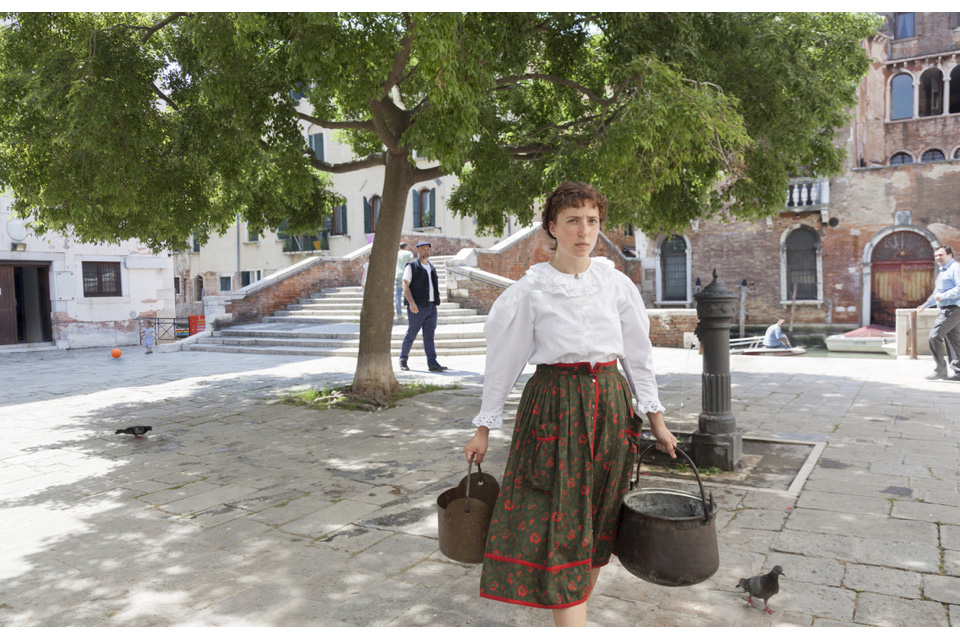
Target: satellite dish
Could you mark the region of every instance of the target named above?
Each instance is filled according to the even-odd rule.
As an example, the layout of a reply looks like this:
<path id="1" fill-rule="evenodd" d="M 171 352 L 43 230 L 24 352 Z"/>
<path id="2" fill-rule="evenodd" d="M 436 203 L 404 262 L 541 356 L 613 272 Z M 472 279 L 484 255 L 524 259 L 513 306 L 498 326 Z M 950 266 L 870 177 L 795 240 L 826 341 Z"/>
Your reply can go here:
<path id="1" fill-rule="evenodd" d="M 17 218 L 10 218 L 7 222 L 6 226 L 7 232 L 13 241 L 19 242 L 24 240 L 27 235 L 27 230 L 25 221 Z"/>

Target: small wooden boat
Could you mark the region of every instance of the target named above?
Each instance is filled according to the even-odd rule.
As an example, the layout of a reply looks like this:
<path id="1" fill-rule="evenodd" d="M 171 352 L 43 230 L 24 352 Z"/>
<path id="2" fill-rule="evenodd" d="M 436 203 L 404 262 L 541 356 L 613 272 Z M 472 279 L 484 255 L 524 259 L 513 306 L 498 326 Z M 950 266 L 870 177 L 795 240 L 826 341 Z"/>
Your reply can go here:
<path id="1" fill-rule="evenodd" d="M 752 337 L 730 339 L 731 354 L 750 355 L 761 355 L 782 356 L 801 355 L 807 352 L 803 347 L 782 348 L 784 347 L 764 347 L 762 343 L 764 336 L 754 336 Z"/>
<path id="2" fill-rule="evenodd" d="M 746 349 L 739 352 L 742 355 L 765 356 L 791 356 L 802 355 L 806 353 L 806 349 L 802 347 L 793 347 L 789 348 L 777 347 L 765 347 L 761 346 L 756 348 Z"/>
<path id="3" fill-rule="evenodd" d="M 825 343 L 829 351 L 850 352 L 886 353 L 889 351 L 883 347 L 887 344 L 895 344 L 896 340 L 895 329 L 878 325 L 869 325 L 842 334 L 838 334 L 827 337 Z"/>

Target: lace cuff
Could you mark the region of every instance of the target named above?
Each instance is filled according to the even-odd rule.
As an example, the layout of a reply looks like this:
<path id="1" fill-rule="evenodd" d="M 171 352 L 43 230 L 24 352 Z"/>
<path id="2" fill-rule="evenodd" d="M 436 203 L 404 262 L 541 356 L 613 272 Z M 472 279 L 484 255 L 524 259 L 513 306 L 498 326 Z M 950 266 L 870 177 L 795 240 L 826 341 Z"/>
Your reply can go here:
<path id="1" fill-rule="evenodd" d="M 497 415 L 480 413 L 473 419 L 472 424 L 475 426 L 485 426 L 491 429 L 503 429 L 502 413 Z"/>
<path id="2" fill-rule="evenodd" d="M 661 403 L 657 399 L 651 400 L 639 400 L 638 398 L 637 403 L 638 411 L 643 414 L 650 413 L 664 412 L 665 410 Z"/>

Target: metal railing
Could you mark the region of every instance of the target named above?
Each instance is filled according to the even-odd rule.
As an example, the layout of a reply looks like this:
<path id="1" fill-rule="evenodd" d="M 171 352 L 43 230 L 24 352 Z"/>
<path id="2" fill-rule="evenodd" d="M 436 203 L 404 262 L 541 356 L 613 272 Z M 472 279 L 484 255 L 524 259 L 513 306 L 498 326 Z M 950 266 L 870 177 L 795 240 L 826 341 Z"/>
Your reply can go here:
<path id="1" fill-rule="evenodd" d="M 189 318 L 138 318 L 138 327 L 139 343 L 143 345 L 144 330 L 146 327 L 146 321 L 151 321 L 155 330 L 155 340 L 156 344 L 166 341 L 171 342 L 188 337 L 189 335 Z"/>

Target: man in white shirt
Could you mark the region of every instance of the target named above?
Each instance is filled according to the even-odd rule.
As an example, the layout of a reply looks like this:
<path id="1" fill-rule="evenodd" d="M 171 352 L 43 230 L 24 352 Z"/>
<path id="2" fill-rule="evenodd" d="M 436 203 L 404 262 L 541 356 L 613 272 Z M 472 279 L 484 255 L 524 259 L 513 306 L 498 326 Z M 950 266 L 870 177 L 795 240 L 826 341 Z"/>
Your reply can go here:
<path id="1" fill-rule="evenodd" d="M 789 341 L 782 331 L 782 327 L 786 320 L 781 318 L 778 322 L 770 326 L 766 331 L 763 342 L 763 346 L 767 348 L 791 348 Z"/>
<path id="2" fill-rule="evenodd" d="M 395 279 L 395 298 L 396 314 L 400 319 L 402 316 L 403 284 L 403 275 L 407 264 L 414 259 L 414 253 L 407 248 L 407 242 L 400 242 L 399 247 L 396 264 Z"/>
<path id="3" fill-rule="evenodd" d="M 408 329 L 401 347 L 400 368 L 405 371 L 409 370 L 407 362 L 412 345 L 421 329 L 423 330 L 423 341 L 430 371 L 440 372 L 448 369 L 438 363 L 434 342 L 434 337 L 437 321 L 437 307 L 440 301 L 438 278 L 436 270 L 429 262 L 431 247 L 430 242 L 422 241 L 416 245 L 418 260 L 411 261 L 404 269 L 403 282 L 403 290 L 408 310 Z"/>

